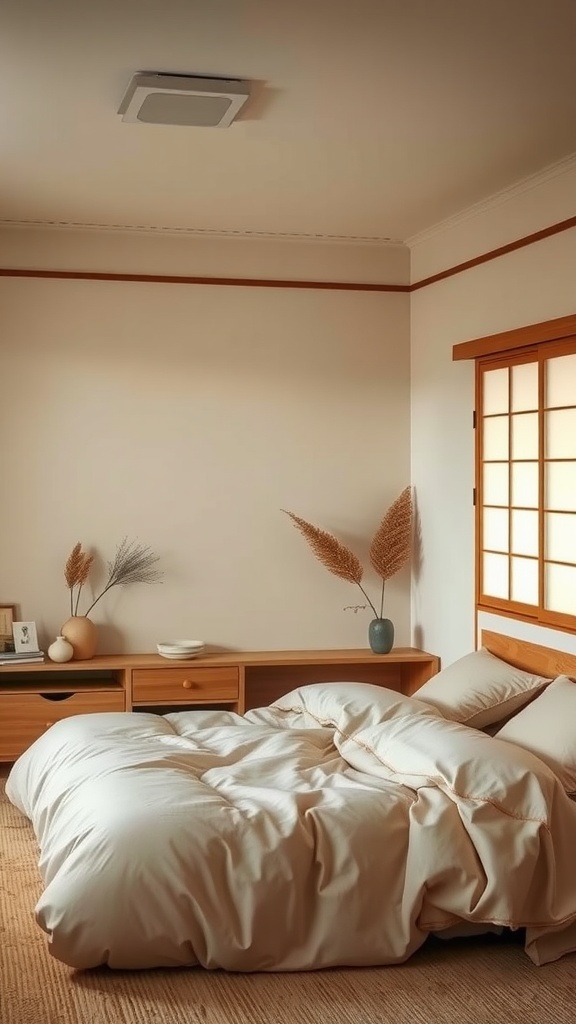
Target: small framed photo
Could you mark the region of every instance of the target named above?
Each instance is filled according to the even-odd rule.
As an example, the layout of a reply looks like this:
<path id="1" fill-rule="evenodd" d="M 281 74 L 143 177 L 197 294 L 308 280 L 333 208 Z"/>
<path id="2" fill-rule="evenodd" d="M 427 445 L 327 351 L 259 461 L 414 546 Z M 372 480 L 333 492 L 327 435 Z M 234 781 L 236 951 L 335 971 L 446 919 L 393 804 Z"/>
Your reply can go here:
<path id="1" fill-rule="evenodd" d="M 15 616 L 15 605 L 0 605 L 0 636 L 8 636 L 12 639 L 12 628 Z"/>
<path id="2" fill-rule="evenodd" d="M 17 615 L 16 605 L 1 604 L 0 607 L 0 653 L 10 652 L 14 652 L 13 626 L 13 622 Z"/>
<path id="3" fill-rule="evenodd" d="M 12 625 L 12 630 L 14 639 L 15 653 L 22 653 L 33 652 L 38 650 L 38 645 L 36 623 L 33 621 L 23 622 L 25 621 L 14 621 Z"/>

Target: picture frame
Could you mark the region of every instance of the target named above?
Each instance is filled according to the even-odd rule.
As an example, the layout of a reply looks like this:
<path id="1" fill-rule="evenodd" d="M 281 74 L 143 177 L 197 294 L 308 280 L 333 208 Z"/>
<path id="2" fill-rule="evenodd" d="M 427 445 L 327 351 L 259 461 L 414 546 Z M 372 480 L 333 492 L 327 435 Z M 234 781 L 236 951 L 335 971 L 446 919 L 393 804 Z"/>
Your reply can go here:
<path id="1" fill-rule="evenodd" d="M 16 605 L 12 604 L 0 604 L 0 653 L 9 652 L 14 651 L 13 624 L 17 614 Z"/>
<path id="2" fill-rule="evenodd" d="M 0 636 L 6 636 L 13 637 L 12 628 L 16 613 L 16 605 L 0 605 Z"/>
<path id="3" fill-rule="evenodd" d="M 33 621 L 14 621 L 12 625 L 12 629 L 14 641 L 15 652 L 21 654 L 38 652 L 38 645 L 36 623 Z"/>

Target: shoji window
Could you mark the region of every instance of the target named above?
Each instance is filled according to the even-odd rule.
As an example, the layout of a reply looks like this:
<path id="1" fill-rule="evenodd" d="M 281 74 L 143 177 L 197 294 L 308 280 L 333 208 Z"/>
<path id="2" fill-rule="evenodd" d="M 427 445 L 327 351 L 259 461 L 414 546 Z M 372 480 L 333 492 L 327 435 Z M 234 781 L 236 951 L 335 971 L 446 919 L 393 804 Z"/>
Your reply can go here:
<path id="1" fill-rule="evenodd" d="M 576 336 L 522 346 L 526 333 L 536 329 L 531 328 L 456 347 L 455 358 L 471 357 L 456 354 L 482 344 L 488 353 L 476 356 L 476 585 L 478 609 L 501 611 L 528 620 L 576 631 Z M 565 318 L 550 324 L 573 323 L 575 318 Z M 516 347 L 504 348 L 504 342 L 517 341 Z"/>

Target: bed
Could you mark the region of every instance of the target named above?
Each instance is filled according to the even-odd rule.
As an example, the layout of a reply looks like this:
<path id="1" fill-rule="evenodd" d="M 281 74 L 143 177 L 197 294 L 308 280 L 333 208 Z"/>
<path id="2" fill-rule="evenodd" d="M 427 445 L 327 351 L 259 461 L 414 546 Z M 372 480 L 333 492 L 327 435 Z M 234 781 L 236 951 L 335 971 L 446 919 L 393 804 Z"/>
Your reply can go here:
<path id="1" fill-rule="evenodd" d="M 485 632 L 481 648 L 441 672 L 410 697 L 371 684 L 348 681 L 302 685 L 268 706 L 239 715 L 221 710 L 189 711 L 162 716 L 136 712 L 81 715 L 56 723 L 14 763 L 5 786 L 8 797 L 32 822 L 39 845 L 43 891 L 34 913 L 54 957 L 79 970 L 103 965 L 123 969 L 192 966 L 233 971 L 296 971 L 339 966 L 387 965 L 405 961 L 431 936 L 504 929 L 525 929 L 525 950 L 534 964 L 543 964 L 576 950 L 576 888 L 574 882 L 576 759 L 571 748 L 576 716 L 576 657 Z"/>

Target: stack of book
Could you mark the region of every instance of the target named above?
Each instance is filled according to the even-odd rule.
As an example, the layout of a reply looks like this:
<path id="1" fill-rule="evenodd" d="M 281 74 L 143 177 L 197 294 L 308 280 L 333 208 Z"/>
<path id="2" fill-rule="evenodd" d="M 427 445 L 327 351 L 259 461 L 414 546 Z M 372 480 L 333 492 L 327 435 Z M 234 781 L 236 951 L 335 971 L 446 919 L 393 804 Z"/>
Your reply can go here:
<path id="1" fill-rule="evenodd" d="M 40 650 L 32 650 L 24 653 L 10 652 L 6 651 L 0 652 L 0 665 L 16 665 L 24 663 L 33 663 L 44 662 L 45 658 L 44 652 Z"/>

